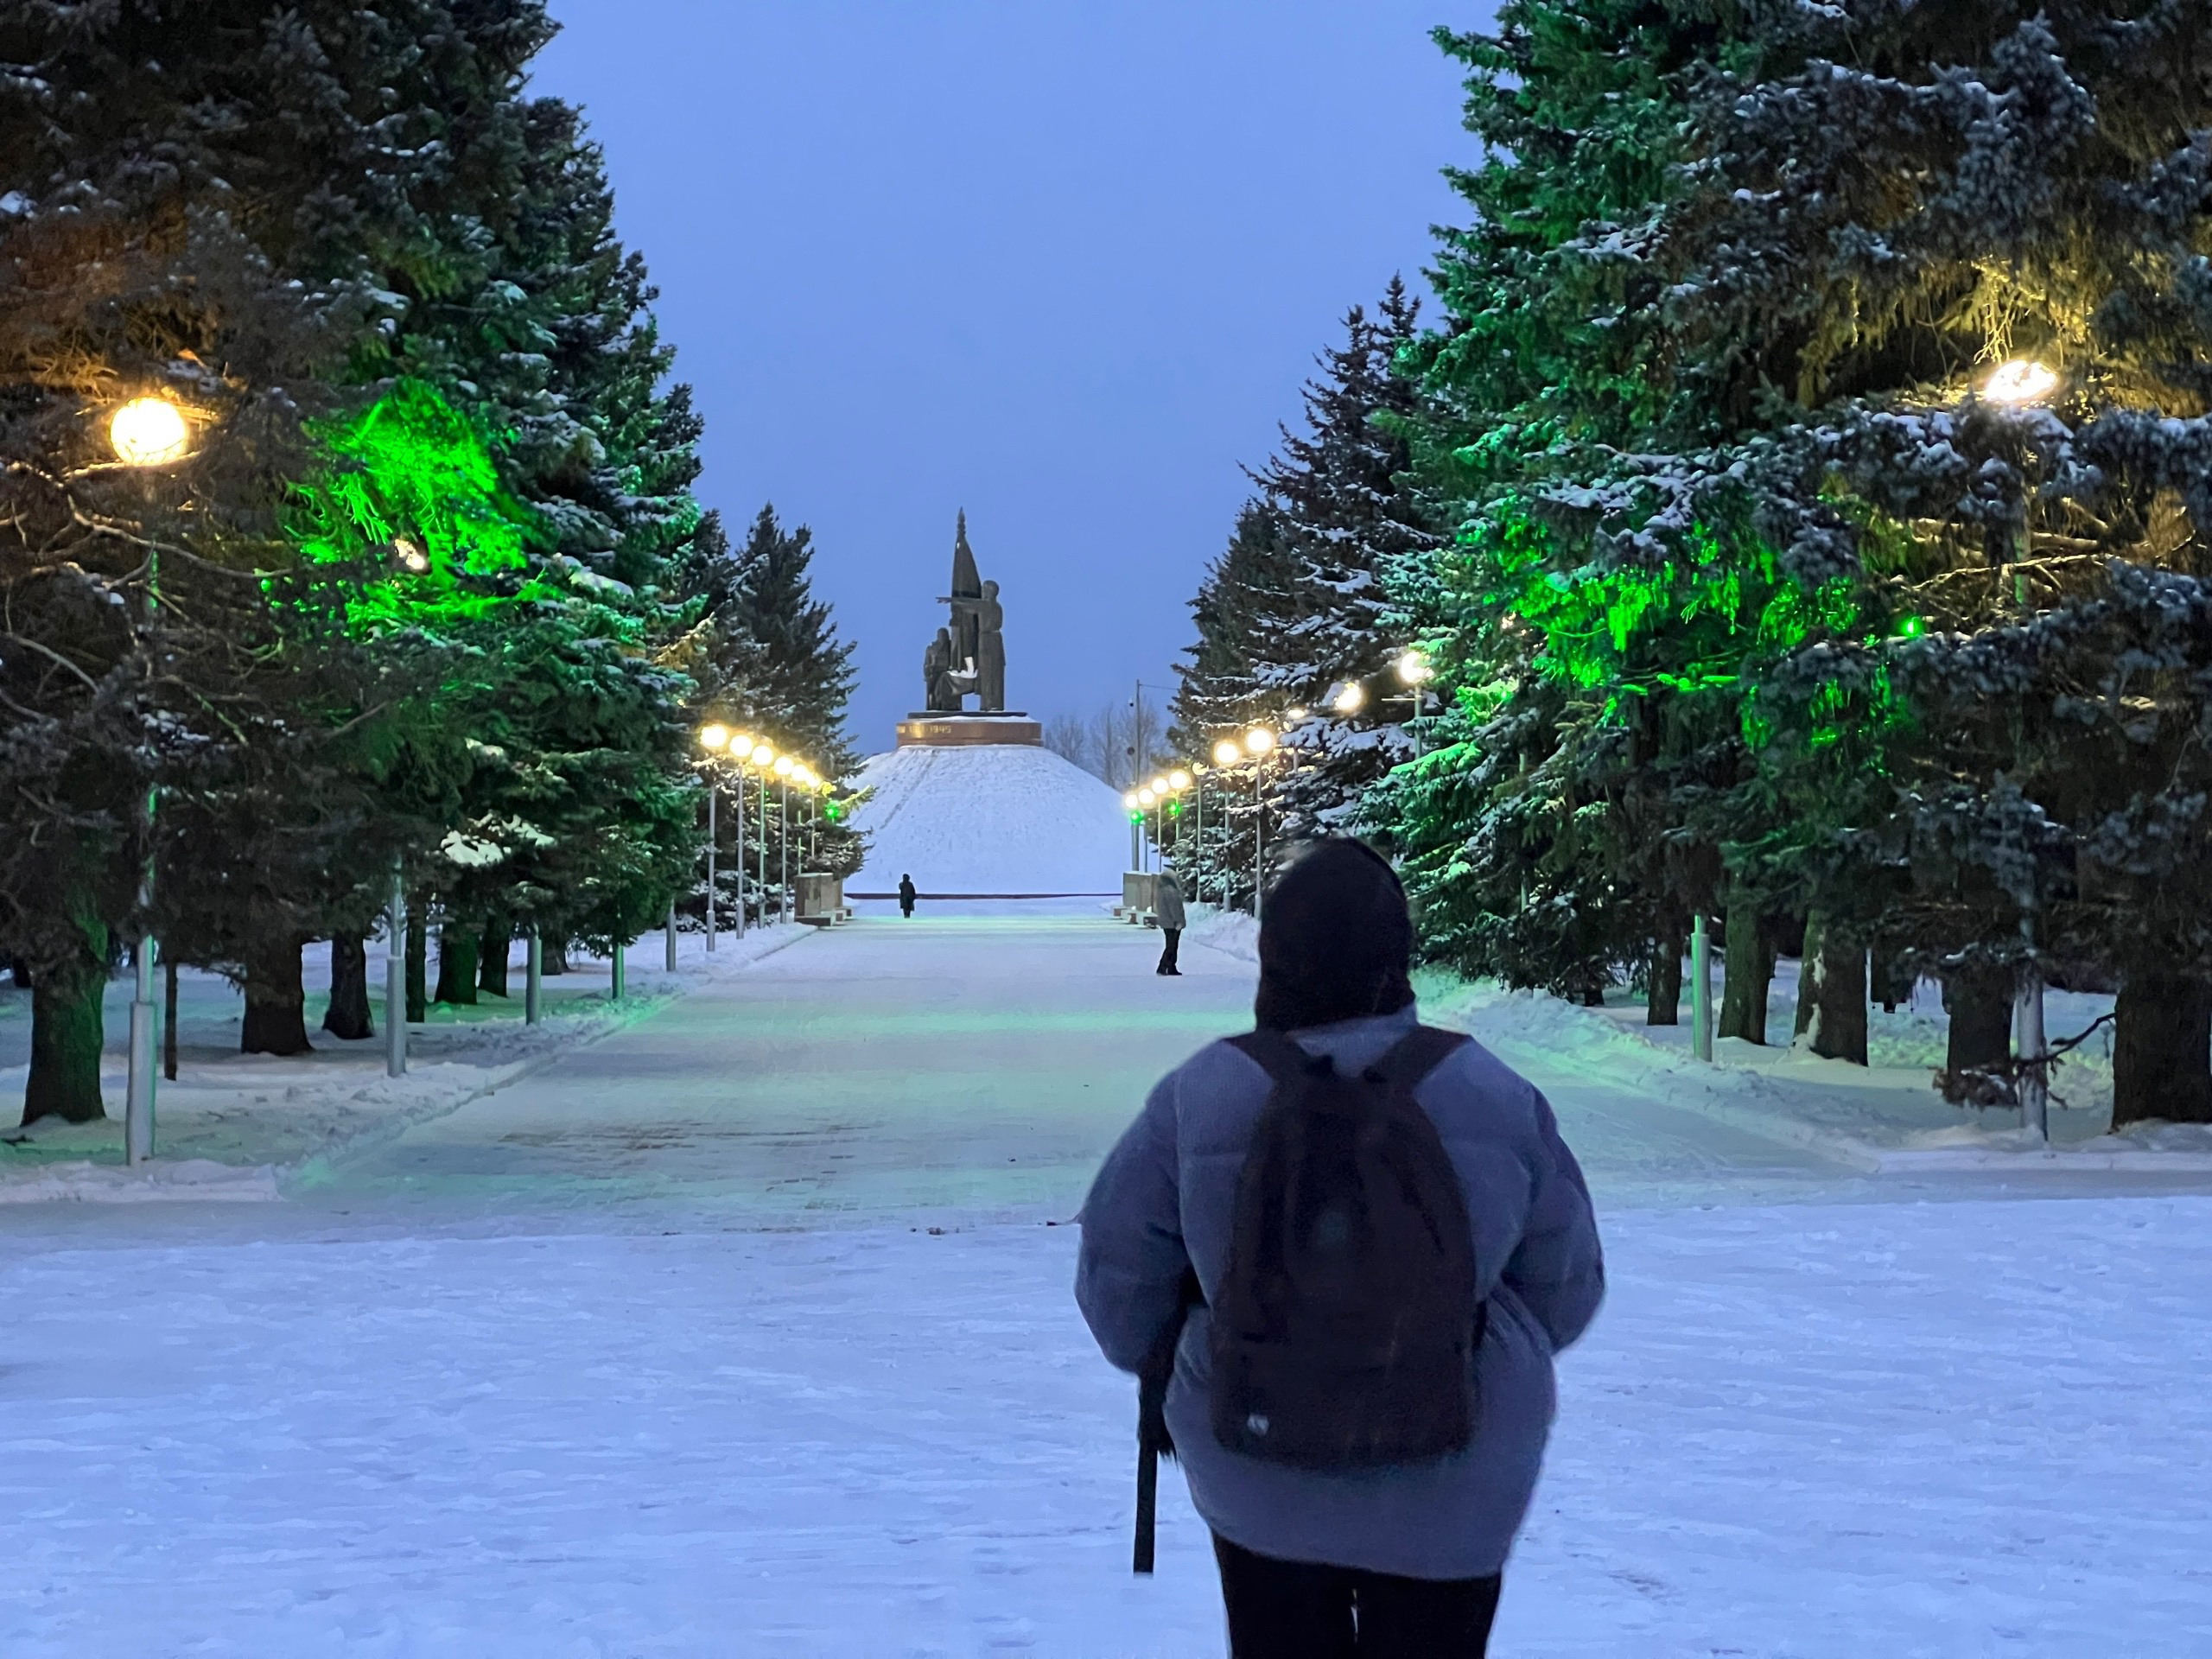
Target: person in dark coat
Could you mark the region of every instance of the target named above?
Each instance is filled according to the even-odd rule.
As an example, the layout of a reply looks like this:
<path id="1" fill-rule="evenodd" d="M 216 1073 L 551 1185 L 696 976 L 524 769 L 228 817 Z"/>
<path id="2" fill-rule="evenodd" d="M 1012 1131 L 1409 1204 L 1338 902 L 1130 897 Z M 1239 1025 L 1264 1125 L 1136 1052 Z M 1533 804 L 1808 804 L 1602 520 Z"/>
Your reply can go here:
<path id="1" fill-rule="evenodd" d="M 1208 1307 L 1191 1307 L 1176 1344 L 1164 1413 L 1196 1507 L 1213 1531 L 1235 1659 L 1465 1658 L 1484 1653 L 1508 1553 L 1532 1497 L 1554 1410 L 1554 1357 L 1588 1327 L 1604 1294 L 1603 1255 L 1586 1185 L 1542 1095 L 1477 1043 L 1466 1042 L 1443 1060 L 1414 1092 L 1459 1176 L 1473 1230 L 1478 1299 L 1488 1306 L 1476 1356 L 1477 1428 L 1467 1447 L 1440 1459 L 1347 1474 L 1307 1471 L 1228 1450 L 1211 1430 Z M 1260 1065 L 1228 1042 L 1215 1042 L 1162 1080 L 1103 1166 L 1084 1206 L 1076 1299 L 1106 1358 L 1135 1373 L 1184 1316 L 1187 1274 L 1207 1304 L 1214 1301 L 1227 1264 L 1239 1176 L 1272 1084 Z M 1373 1065 L 1418 1023 L 1409 974 L 1412 928 L 1403 892 L 1387 862 L 1355 841 L 1320 842 L 1283 874 L 1263 902 L 1255 1021 L 1347 1071 Z"/>
<path id="2" fill-rule="evenodd" d="M 1156 972 L 1161 976 L 1179 976 L 1178 960 L 1179 938 L 1186 921 L 1185 901 L 1178 880 L 1173 870 L 1164 870 L 1156 877 L 1154 914 L 1165 942 Z"/>
<path id="3" fill-rule="evenodd" d="M 911 918 L 914 912 L 918 895 L 918 892 L 910 874 L 902 874 L 898 889 L 899 901 L 903 918 Z"/>

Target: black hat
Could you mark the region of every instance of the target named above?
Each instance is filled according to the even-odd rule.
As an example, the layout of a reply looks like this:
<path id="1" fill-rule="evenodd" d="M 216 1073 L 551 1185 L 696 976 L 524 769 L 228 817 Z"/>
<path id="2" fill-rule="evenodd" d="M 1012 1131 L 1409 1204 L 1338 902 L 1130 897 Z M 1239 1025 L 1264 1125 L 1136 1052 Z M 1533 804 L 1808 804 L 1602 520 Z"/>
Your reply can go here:
<path id="1" fill-rule="evenodd" d="M 1262 901 L 1259 949 L 1261 979 L 1254 1013 L 1260 1028 L 1289 1032 L 1401 1009 L 1414 1001 L 1409 976 L 1414 931 L 1408 903 L 1397 875 L 1382 856 L 1357 840 L 1334 838 L 1313 842 L 1278 878 Z"/>

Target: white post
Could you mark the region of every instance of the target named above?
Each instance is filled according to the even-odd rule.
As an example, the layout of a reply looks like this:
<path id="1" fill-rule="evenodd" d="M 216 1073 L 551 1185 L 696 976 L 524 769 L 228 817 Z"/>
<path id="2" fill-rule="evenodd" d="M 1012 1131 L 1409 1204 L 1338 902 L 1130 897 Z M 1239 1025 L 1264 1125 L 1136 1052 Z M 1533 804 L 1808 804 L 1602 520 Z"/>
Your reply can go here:
<path id="1" fill-rule="evenodd" d="M 536 1025 L 541 1022 L 543 1011 L 542 988 L 543 969 L 542 936 L 538 928 L 533 925 L 528 938 L 526 957 L 525 997 L 525 1020 L 528 1025 Z"/>
<path id="2" fill-rule="evenodd" d="M 407 1067 L 406 943 L 408 926 L 404 879 L 398 858 L 395 857 L 387 909 L 388 950 L 385 978 L 386 1062 L 388 1077 L 397 1077 L 405 1074 Z"/>
<path id="3" fill-rule="evenodd" d="M 779 793 L 779 918 L 788 921 L 791 913 L 790 874 L 789 784 L 786 779 L 781 782 Z"/>
<path id="4" fill-rule="evenodd" d="M 1194 783 L 1196 813 L 1196 853 L 1194 897 L 1197 902 L 1204 903 L 1203 883 L 1204 842 L 1203 838 L 1204 818 L 1203 814 L 1203 779 L 1200 776 Z"/>
<path id="5" fill-rule="evenodd" d="M 705 949 L 710 954 L 716 950 L 716 853 L 718 790 L 710 771 L 709 776 L 709 834 L 706 856 L 707 893 Z M 741 928 L 742 906 L 741 880 L 742 868 L 741 840 L 741 906 L 740 910 Z M 673 971 L 673 936 L 671 921 L 671 968 Z"/>
<path id="6" fill-rule="evenodd" d="M 158 1028 L 153 994 L 153 973 L 158 945 L 150 932 L 137 941 L 134 995 L 130 1011 L 129 1065 L 126 1101 L 126 1161 L 133 1166 L 153 1157 L 155 1147 L 155 1118 Z"/>
<path id="7" fill-rule="evenodd" d="M 1707 916 L 1700 912 L 1694 919 L 1692 943 L 1693 988 L 1693 1043 L 1694 1058 L 1709 1062 L 1713 1059 L 1713 1042 L 1710 938 Z"/>
<path id="8" fill-rule="evenodd" d="M 665 925 L 665 970 L 671 975 L 677 971 L 677 932 L 676 902 L 671 899 L 669 907 Z"/>
<path id="9" fill-rule="evenodd" d="M 767 823 L 767 772 L 764 769 L 760 773 L 759 798 L 759 844 L 756 860 L 756 887 L 763 908 L 762 924 L 766 926 L 767 920 L 766 869 L 766 843 Z"/>
<path id="10" fill-rule="evenodd" d="M 2018 1058 L 2022 1063 L 2042 1060 L 2046 1052 L 2043 978 L 2039 973 L 2031 965 L 2025 969 L 2015 996 L 2014 1032 Z M 2018 1086 L 2024 1126 L 2047 1145 L 2050 1140 L 2047 1078 L 2039 1071 L 2024 1071 Z"/>
<path id="11" fill-rule="evenodd" d="M 1255 891 L 1251 912 L 1256 919 L 1260 912 L 1261 887 L 1264 857 L 1264 823 L 1263 772 L 1260 765 L 1255 762 Z"/>

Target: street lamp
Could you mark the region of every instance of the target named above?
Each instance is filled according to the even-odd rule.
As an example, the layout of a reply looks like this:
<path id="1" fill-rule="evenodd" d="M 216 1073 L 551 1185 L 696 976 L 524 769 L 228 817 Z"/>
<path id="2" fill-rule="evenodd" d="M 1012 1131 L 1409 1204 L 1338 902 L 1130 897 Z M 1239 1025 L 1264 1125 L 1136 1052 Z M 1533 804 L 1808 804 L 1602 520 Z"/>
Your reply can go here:
<path id="1" fill-rule="evenodd" d="M 2058 386 L 2060 378 L 2055 369 L 2031 359 L 2016 358 L 1999 365 L 1983 383 L 1982 396 L 1989 401 L 2017 407 L 2040 402 Z"/>
<path id="2" fill-rule="evenodd" d="M 170 464 L 185 458 L 190 449 L 190 431 L 180 407 L 164 397 L 149 396 L 129 400 L 114 412 L 109 425 L 110 442 L 119 461 L 129 467 L 153 467 Z"/>
<path id="3" fill-rule="evenodd" d="M 156 1053 L 158 1043 L 153 975 L 159 944 L 149 926 L 136 944 L 133 1001 L 130 1007 L 125 1125 L 126 1162 L 135 1165 L 154 1155 Z M 151 396 L 130 399 L 114 411 L 108 426 L 109 442 L 118 461 L 129 467 L 155 467 L 181 461 L 190 453 L 190 431 L 181 408 L 165 397 Z M 157 812 L 157 786 L 149 785 L 143 806 L 148 855 L 142 874 L 138 897 L 141 913 L 150 918 L 155 876 L 154 828 Z M 146 608 L 149 620 L 158 602 L 158 553 L 149 548 Z"/>
<path id="4" fill-rule="evenodd" d="M 1433 670 L 1424 654 L 1416 649 L 1408 649 L 1395 660 L 1395 671 L 1401 682 L 1410 687 L 1416 687 L 1432 677 Z"/>
<path id="5" fill-rule="evenodd" d="M 1337 713 L 1347 715 L 1357 714 L 1364 705 L 1366 696 L 1363 687 L 1356 681 L 1344 685 L 1334 699 L 1332 706 Z"/>
<path id="6" fill-rule="evenodd" d="M 1255 887 L 1252 912 L 1255 918 L 1259 916 L 1265 845 L 1264 800 L 1265 759 L 1276 747 L 1276 734 L 1266 728 L 1255 728 L 1245 735 L 1244 747 L 1255 760 L 1254 768 L 1255 823 Z"/>

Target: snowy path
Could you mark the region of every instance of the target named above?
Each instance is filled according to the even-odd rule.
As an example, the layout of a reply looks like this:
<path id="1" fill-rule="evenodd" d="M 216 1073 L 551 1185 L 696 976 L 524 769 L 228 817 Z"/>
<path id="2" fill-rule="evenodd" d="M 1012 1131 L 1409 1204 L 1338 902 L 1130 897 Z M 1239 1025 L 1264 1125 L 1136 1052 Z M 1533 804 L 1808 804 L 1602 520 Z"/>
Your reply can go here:
<path id="1" fill-rule="evenodd" d="M 1147 972 L 1156 938 L 1091 920 L 856 924 L 683 999 L 511 1088 L 340 1165 L 294 1202 L 257 1206 L 22 1206 L 0 1218 L 0 1652 L 29 1659 L 199 1655 L 537 1659 L 539 1656 L 1200 1656 L 1222 1650 L 1205 1540 L 1171 1475 L 1157 1580 L 1127 1573 L 1132 1389 L 1097 1360 L 1067 1295 L 1076 1234 L 1063 1225 L 1096 1160 L 1157 1072 L 1249 1008 L 1249 968 L 1201 950 L 1180 982 Z M 2211 1303 L 2192 1267 L 2212 1255 L 2212 1197 L 2009 1201 L 1997 1182 L 1954 1184 L 1942 1203 L 1895 1202 L 1920 1190 L 1726 1123 L 1529 1030 L 1528 1052 L 1605 1192 L 1614 1294 L 1592 1338 L 1563 1361 L 1561 1425 L 1536 1514 L 1510 1572 L 1497 1652 L 1541 1656 L 2184 1656 L 2212 1651 Z"/>

